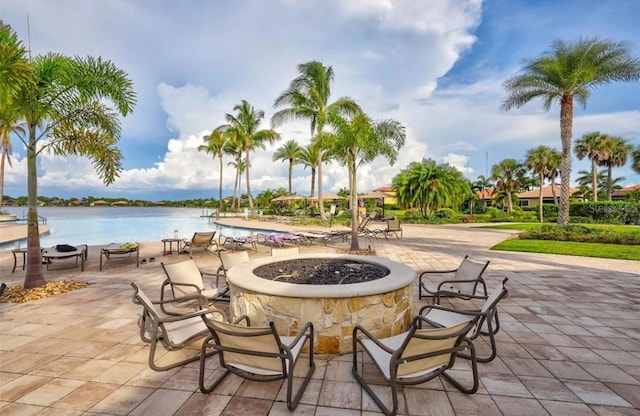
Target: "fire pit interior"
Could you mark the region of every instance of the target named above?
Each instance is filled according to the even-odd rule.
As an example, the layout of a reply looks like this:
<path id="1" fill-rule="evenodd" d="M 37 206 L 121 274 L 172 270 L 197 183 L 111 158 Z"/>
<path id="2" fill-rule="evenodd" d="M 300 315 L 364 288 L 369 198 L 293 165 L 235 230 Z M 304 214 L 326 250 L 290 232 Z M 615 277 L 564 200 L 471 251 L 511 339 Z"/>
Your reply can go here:
<path id="1" fill-rule="evenodd" d="M 323 258 L 307 259 L 293 259 L 271 263 L 255 268 L 252 272 L 259 277 L 275 281 L 298 284 L 327 285 L 334 285 L 360 283 L 377 279 L 387 276 L 390 272 L 388 268 L 378 264 L 350 259 L 331 259 Z"/>
<path id="2" fill-rule="evenodd" d="M 229 270 L 227 278 L 231 292 L 230 311 L 232 319 L 242 315 L 248 315 L 253 325 L 264 325 L 273 320 L 282 336 L 294 335 L 308 321 L 314 322 L 315 348 L 316 353 L 333 354 L 350 352 L 353 327 L 361 324 L 378 337 L 395 335 L 407 329 L 411 321 L 412 294 L 416 277 L 416 271 L 400 263 L 373 256 L 363 256 L 340 254 L 315 253 L 274 259 L 270 257 L 258 258 L 233 267 Z"/>

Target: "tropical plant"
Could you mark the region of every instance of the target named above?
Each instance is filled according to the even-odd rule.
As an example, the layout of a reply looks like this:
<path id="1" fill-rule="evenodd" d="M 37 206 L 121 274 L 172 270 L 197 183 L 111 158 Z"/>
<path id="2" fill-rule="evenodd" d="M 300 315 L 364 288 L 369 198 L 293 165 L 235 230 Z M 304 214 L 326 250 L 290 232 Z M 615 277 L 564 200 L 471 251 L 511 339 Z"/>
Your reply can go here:
<path id="1" fill-rule="evenodd" d="M 321 153 L 320 148 L 317 142 L 313 141 L 313 142 L 304 147 L 299 157 L 299 163 L 305 167 L 303 168 L 309 167 L 311 172 L 311 176 L 310 197 L 314 197 L 315 188 L 315 184 L 316 172 L 318 167 L 322 162 L 322 157 Z"/>
<path id="2" fill-rule="evenodd" d="M 348 167 L 349 179 L 350 207 L 357 207 L 357 171 L 360 166 L 370 163 L 379 156 L 385 157 L 392 166 L 397 159 L 399 151 L 404 145 L 406 136 L 404 126 L 396 120 L 390 120 L 374 121 L 364 113 L 360 113 L 349 119 L 334 113 L 329 115 L 327 120 L 333 129 L 333 133 L 324 135 L 326 142 L 323 147 L 329 149 L 330 155 Z M 351 223 L 352 229 L 351 250 L 359 250 L 358 229 L 358 213 L 357 209 L 351 209 Z"/>
<path id="3" fill-rule="evenodd" d="M 597 167 L 602 165 L 605 160 L 609 157 L 609 153 L 608 136 L 597 132 L 591 132 L 585 134 L 579 139 L 576 141 L 574 149 L 576 155 L 581 161 L 584 157 L 588 157 L 591 162 L 592 184 L 592 193 L 593 201 L 597 203 L 598 195 Z"/>
<path id="4" fill-rule="evenodd" d="M 496 181 L 496 188 L 497 194 L 504 194 L 505 198 L 498 197 L 498 200 L 504 200 L 507 205 L 507 213 L 512 214 L 514 200 L 513 195 L 517 196 L 517 192 L 519 191 L 525 180 L 526 169 L 523 165 L 514 159 L 505 159 L 497 164 L 493 165 L 491 170 L 492 174 L 492 179 Z"/>
<path id="5" fill-rule="evenodd" d="M 274 127 L 282 124 L 290 120 L 299 119 L 310 120 L 311 136 L 316 140 L 322 141 L 327 115 L 334 113 L 350 117 L 360 111 L 358 106 L 351 98 L 343 97 L 333 102 L 329 103 L 331 88 L 334 78 L 334 72 L 331 66 L 325 67 L 320 61 L 311 61 L 298 65 L 299 76 L 289 83 L 289 88 L 282 92 L 274 101 L 274 108 L 285 107 L 274 114 L 271 121 Z M 323 203 L 322 190 L 322 172 L 323 148 L 318 147 L 319 162 L 317 166 L 318 198 L 321 219 L 325 221 L 326 217 Z"/>
<path id="6" fill-rule="evenodd" d="M 432 159 L 424 159 L 419 162 L 412 162 L 392 179 L 392 185 L 396 193 L 398 204 L 405 209 L 417 208 L 423 218 L 432 218 L 440 208 L 450 208 L 457 209 L 468 197 L 471 192 L 470 184 L 460 171 L 447 164 L 438 165 Z"/>
<path id="7" fill-rule="evenodd" d="M 542 98 L 545 110 L 549 110 L 554 102 L 560 102 L 560 134 L 562 146 L 562 159 L 560 168 L 561 180 L 561 191 L 558 221 L 559 226 L 567 227 L 569 223 L 569 192 L 571 177 L 571 162 L 573 115 L 574 99 L 585 107 L 591 91 L 599 85 L 617 81 L 635 82 L 640 79 L 640 59 L 630 57 L 628 44 L 624 42 L 616 42 L 595 38 L 581 39 L 573 43 L 568 43 L 559 40 L 555 42 L 552 49 L 537 58 L 526 61 L 523 72 L 506 80 L 503 85 L 508 94 L 502 106 L 504 110 L 521 107 L 535 98 Z"/>
<path id="8" fill-rule="evenodd" d="M 246 170 L 246 159 L 242 158 L 242 152 L 241 150 L 235 154 L 237 154 L 237 158 L 234 160 L 228 163 L 228 165 L 234 167 L 236 171 L 233 196 L 231 204 L 231 208 L 234 209 L 234 204 L 236 205 L 235 210 L 236 212 L 240 210 L 240 204 L 241 196 L 238 195 L 240 191 L 241 187 L 242 175 Z"/>
<path id="9" fill-rule="evenodd" d="M 27 128 L 27 137 L 17 134 L 27 150 L 27 181 L 29 205 L 28 211 L 27 264 L 24 287 L 29 288 L 45 285 L 41 264 L 41 252 L 38 221 L 37 200 L 37 156 L 45 152 L 51 152 L 57 155 L 86 155 L 92 162 L 100 178 L 108 185 L 114 182 L 122 169 L 120 150 L 116 147 L 121 131 L 118 115 L 127 116 L 133 109 L 136 102 L 136 95 L 128 75 L 112 63 L 101 58 L 81 57 L 70 58 L 58 54 L 50 53 L 36 58 L 31 64 L 36 81 L 35 85 L 20 88 L 16 96 L 16 103 L 19 107 Z"/>
<path id="10" fill-rule="evenodd" d="M 591 171 L 583 170 L 577 171 L 576 183 L 580 192 L 580 197 L 587 199 L 593 199 L 593 177 Z M 604 189 L 606 181 L 606 170 L 598 170 L 596 176 L 597 186 L 598 192 L 603 192 L 600 190 Z"/>
<path id="11" fill-rule="evenodd" d="M 480 191 L 482 191 L 486 189 L 490 189 L 494 187 L 494 185 L 490 177 L 488 178 L 483 175 L 479 175 L 476 180 L 472 184 L 472 189 Z"/>
<path id="12" fill-rule="evenodd" d="M 298 163 L 304 149 L 299 145 L 297 141 L 293 140 L 289 140 L 283 144 L 283 145 L 276 149 L 273 155 L 273 161 L 288 161 L 288 191 L 290 195 L 292 192 L 292 180 L 293 166 Z"/>
<path id="13" fill-rule="evenodd" d="M 233 107 L 236 115 L 226 114 L 225 118 L 228 124 L 221 128 L 225 131 L 229 131 L 234 135 L 244 152 L 247 195 L 251 215 L 255 215 L 255 210 L 251 192 L 250 175 L 250 153 L 257 149 L 265 149 L 267 143 L 272 143 L 280 139 L 280 135 L 274 130 L 270 129 L 259 129 L 261 121 L 264 117 L 264 111 L 256 109 L 245 100 Z"/>
<path id="14" fill-rule="evenodd" d="M 223 129 L 216 129 L 210 134 L 204 137 L 204 144 L 199 146 L 197 150 L 212 154 L 220 159 L 219 160 L 219 212 L 223 212 L 224 204 L 222 198 L 223 167 L 223 158 L 225 151 L 229 146 L 229 135 L 224 132 Z"/>
<path id="15" fill-rule="evenodd" d="M 539 221 L 544 222 L 543 205 L 543 188 L 544 180 L 550 176 L 551 172 L 557 164 L 557 162 L 561 157 L 561 153 L 557 150 L 544 145 L 528 150 L 525 157 L 525 164 L 533 173 L 538 175 L 540 184 L 539 191 L 539 205 L 538 209 L 539 213 Z"/>
<path id="16" fill-rule="evenodd" d="M 12 152 L 11 137 L 11 132 L 20 132 L 24 135 L 24 129 L 19 123 L 22 117 L 20 109 L 15 100 L 20 87 L 32 84 L 33 78 L 32 69 L 26 57 L 26 50 L 11 27 L 0 21 L 0 74 L 3 74 L 0 78 L 0 150 L 1 154 L 0 165 L 0 210 L 2 206 L 3 199 L 5 162 L 11 166 L 10 156 Z"/>
<path id="17" fill-rule="evenodd" d="M 635 172 L 640 173 L 640 145 L 638 145 L 632 152 L 631 154 L 632 158 L 632 168 Z"/>
<path id="18" fill-rule="evenodd" d="M 607 142 L 607 158 L 602 161 L 601 165 L 607 167 L 607 179 L 606 183 L 607 191 L 607 200 L 612 201 L 613 186 L 612 171 L 614 167 L 620 167 L 626 164 L 629 156 L 633 150 L 633 146 L 626 140 L 620 137 L 609 136 Z"/>

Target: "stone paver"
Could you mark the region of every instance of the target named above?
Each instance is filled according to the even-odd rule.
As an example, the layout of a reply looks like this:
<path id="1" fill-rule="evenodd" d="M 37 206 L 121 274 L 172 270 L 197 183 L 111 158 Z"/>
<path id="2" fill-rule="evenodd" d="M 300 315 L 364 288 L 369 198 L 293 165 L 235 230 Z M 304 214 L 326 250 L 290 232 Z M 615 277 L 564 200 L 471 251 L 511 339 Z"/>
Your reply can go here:
<path id="1" fill-rule="evenodd" d="M 361 240 L 361 246 L 371 246 L 380 256 L 404 263 L 417 270 L 455 269 L 464 255 L 491 261 L 485 274 L 489 289 L 506 276 L 510 293 L 500 304 L 501 331 L 498 335 L 498 359 L 479 366 L 481 386 L 475 395 L 463 395 L 444 380 L 437 379 L 420 385 L 403 387 L 398 397 L 401 415 L 640 415 L 640 263 L 629 261 L 490 251 L 489 247 L 510 236 L 510 232 L 453 225 L 434 226 L 404 225 L 404 239 Z M 150 242 L 141 245 L 141 258 L 156 257 L 137 268 L 129 262 L 110 263 L 103 272 L 98 271 L 98 247 L 90 247 L 86 272 L 64 265 L 44 271 L 47 279 L 77 279 L 92 283 L 88 288 L 24 304 L 0 304 L 0 414 L 74 415 L 87 414 L 133 415 L 149 414 L 166 415 L 370 415 L 381 414 L 376 405 L 351 377 L 351 356 L 316 356 L 317 368 L 296 412 L 290 413 L 284 402 L 286 388 L 282 382 L 256 383 L 230 375 L 208 396 L 198 391 L 198 362 L 162 373 L 148 369 L 148 346 L 139 339 L 137 324 L 139 306 L 132 304 L 130 281 L 138 281 L 145 292 L 155 294 L 164 278 L 160 262 L 178 262 L 187 258 L 179 255 L 162 256 L 162 243 Z M 10 285 L 20 283 L 25 275 L 19 267 L 12 275 L 13 257 L 8 249 L 0 251 L 0 279 Z M 389 391 L 370 363 L 364 362 L 364 371 L 382 398 L 390 399 Z M 224 218 L 227 225 L 283 229 L 284 225 Z M 217 269 L 220 260 L 213 254 L 197 253 L 194 260 L 204 269 Z M 301 245 L 300 252 L 332 252 L 345 243 Z M 251 257 L 270 255 L 270 248 L 261 243 Z M 455 373 L 468 374 L 468 364 L 461 362 Z M 414 313 L 422 304 L 415 289 Z M 478 350 L 486 352 L 486 341 L 477 340 Z"/>

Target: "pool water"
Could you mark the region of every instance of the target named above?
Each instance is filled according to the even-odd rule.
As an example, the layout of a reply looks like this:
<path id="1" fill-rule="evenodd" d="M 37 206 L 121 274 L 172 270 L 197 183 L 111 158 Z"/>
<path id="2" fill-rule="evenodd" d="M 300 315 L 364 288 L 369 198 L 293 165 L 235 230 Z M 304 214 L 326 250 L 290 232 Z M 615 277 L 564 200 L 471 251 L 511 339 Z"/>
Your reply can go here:
<path id="1" fill-rule="evenodd" d="M 189 208 L 141 207 L 39 207 L 38 215 L 46 219 L 46 223 L 50 228 L 50 234 L 41 236 L 41 246 L 45 247 L 60 244 L 79 245 L 77 244 L 100 245 L 130 241 L 142 242 L 159 241 L 166 238 L 191 238 L 194 232 L 217 231 L 217 235 L 221 234 L 234 236 L 255 234 L 257 230 L 221 226 L 213 223 L 209 216 L 211 211 Z M 5 207 L 2 209 L 21 218 L 26 217 L 27 207 Z M 0 247 L 4 249 L 14 248 L 14 242 Z"/>

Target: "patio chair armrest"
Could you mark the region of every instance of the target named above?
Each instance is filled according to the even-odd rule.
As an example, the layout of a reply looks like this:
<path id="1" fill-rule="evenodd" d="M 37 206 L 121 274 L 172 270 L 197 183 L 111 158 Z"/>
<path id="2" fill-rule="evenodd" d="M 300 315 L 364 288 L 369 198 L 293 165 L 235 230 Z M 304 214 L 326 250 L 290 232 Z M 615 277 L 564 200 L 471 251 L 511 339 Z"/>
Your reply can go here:
<path id="1" fill-rule="evenodd" d="M 468 300 L 475 299 L 486 300 L 488 296 L 486 295 L 476 295 L 450 291 L 444 290 L 439 290 L 434 293 L 434 302 L 438 305 L 440 297 L 451 297 L 463 299 Z"/>
<path id="2" fill-rule="evenodd" d="M 441 287 L 444 285 L 449 284 L 470 283 L 477 282 L 478 280 L 482 278 L 477 278 L 473 279 L 459 279 L 445 280 L 440 282 L 437 287 L 437 291 L 441 291 Z"/>
<path id="3" fill-rule="evenodd" d="M 432 274 L 440 274 L 453 273 L 457 271 L 457 269 L 453 269 L 455 270 L 430 270 L 424 271 L 420 273 L 419 278 L 422 279 L 423 275 Z"/>
<path id="4" fill-rule="evenodd" d="M 201 310 L 182 315 L 176 316 L 172 316 L 162 317 L 158 319 L 158 323 L 176 322 L 195 317 L 200 317 L 207 314 L 212 314 L 219 313 L 224 317 L 223 313 L 217 310 L 212 310 L 204 309 L 206 310 Z"/>
<path id="5" fill-rule="evenodd" d="M 425 315 L 425 310 L 429 310 L 434 309 L 450 312 L 473 316 L 481 314 L 481 310 L 460 310 L 458 309 L 445 307 L 441 305 L 435 304 L 428 304 L 419 309 L 418 316 L 422 316 Z"/>
<path id="6" fill-rule="evenodd" d="M 386 352 L 390 354 L 394 354 L 395 350 L 391 349 L 379 341 L 376 337 L 363 327 L 359 325 L 356 325 L 353 330 L 353 335 L 354 343 L 357 338 L 357 331 L 361 332 L 364 336 L 370 340 Z M 355 342 L 354 345 L 355 347 Z"/>
<path id="7" fill-rule="evenodd" d="M 232 322 L 233 324 L 237 325 L 243 321 L 245 321 L 246 326 L 250 326 L 250 320 L 249 316 L 245 315 L 242 315 Z"/>
<path id="8" fill-rule="evenodd" d="M 290 348 L 293 346 L 297 344 L 302 337 L 306 337 L 313 336 L 313 325 L 311 322 L 307 322 L 298 332 L 298 333 L 291 342 L 286 346 Z M 307 336 L 307 332 L 309 333 Z"/>

